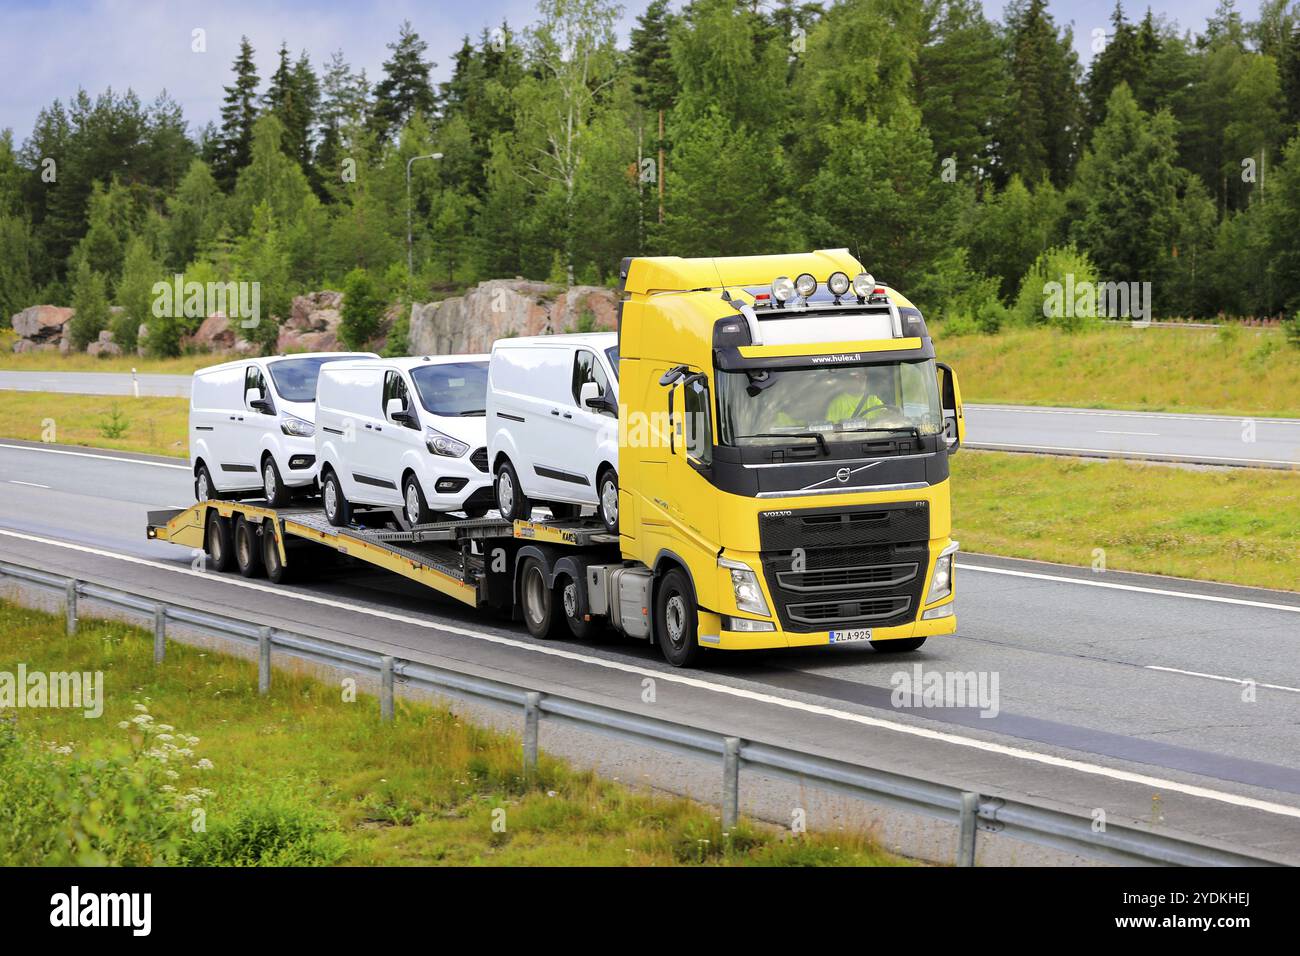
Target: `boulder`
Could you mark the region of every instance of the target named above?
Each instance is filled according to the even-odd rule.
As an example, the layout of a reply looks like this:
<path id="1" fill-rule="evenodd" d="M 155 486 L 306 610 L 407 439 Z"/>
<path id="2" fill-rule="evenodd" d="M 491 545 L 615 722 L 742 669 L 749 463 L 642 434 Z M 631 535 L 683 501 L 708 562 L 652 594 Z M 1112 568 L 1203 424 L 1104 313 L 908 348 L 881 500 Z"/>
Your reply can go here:
<path id="1" fill-rule="evenodd" d="M 76 310 L 69 308 L 50 305 L 36 305 L 28 308 L 12 316 L 11 325 L 21 338 L 39 342 L 44 342 L 58 338 L 65 333 L 66 326 Z"/>
<path id="2" fill-rule="evenodd" d="M 183 348 L 201 351 L 223 352 L 234 350 L 238 337 L 236 328 L 224 314 L 214 313 L 206 318 L 192 335 L 184 337 Z"/>
<path id="3" fill-rule="evenodd" d="M 294 297 L 290 314 L 284 325 L 288 328 L 303 332 L 336 331 L 341 318 L 342 292 L 326 290 Z"/>
<path id="4" fill-rule="evenodd" d="M 113 331 L 105 330 L 100 332 L 97 340 L 89 344 L 87 348 L 87 354 L 94 356 L 116 356 L 122 354 L 122 349 L 114 340 Z"/>

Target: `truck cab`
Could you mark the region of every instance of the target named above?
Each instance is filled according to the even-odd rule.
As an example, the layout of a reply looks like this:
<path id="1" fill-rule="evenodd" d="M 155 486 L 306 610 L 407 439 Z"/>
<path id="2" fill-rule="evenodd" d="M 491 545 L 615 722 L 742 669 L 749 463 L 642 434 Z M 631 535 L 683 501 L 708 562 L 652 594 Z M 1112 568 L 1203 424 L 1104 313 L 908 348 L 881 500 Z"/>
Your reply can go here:
<path id="1" fill-rule="evenodd" d="M 625 260 L 619 332 L 620 430 L 620 546 L 623 558 L 653 571 L 650 622 L 668 661 L 686 667 L 702 648 L 747 649 L 866 642 L 878 650 L 915 650 L 930 636 L 955 633 L 949 463 L 965 433 L 957 376 L 938 362 L 921 312 L 898 291 L 876 281 L 846 249 L 804 254 L 711 259 L 641 258 Z"/>

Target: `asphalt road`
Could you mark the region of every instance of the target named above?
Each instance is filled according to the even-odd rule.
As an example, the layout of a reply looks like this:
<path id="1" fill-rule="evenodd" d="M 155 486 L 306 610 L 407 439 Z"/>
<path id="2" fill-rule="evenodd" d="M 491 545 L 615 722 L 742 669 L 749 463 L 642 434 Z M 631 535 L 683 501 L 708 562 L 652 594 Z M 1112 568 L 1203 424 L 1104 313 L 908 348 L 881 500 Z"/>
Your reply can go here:
<path id="1" fill-rule="evenodd" d="M 1300 421 L 1280 419 L 1246 419 L 1218 416 L 1122 412 L 1015 406 L 966 405 L 968 446 L 972 448 L 1035 453 L 1127 458 L 1184 463 L 1290 469 L 1300 467 Z M 125 373 L 42 372 L 0 371 L 0 389 L 122 395 L 133 394 L 132 376 Z M 187 396 L 191 377 L 183 375 L 139 374 L 140 395 Z"/>
<path id="2" fill-rule="evenodd" d="M 218 609 L 238 608 L 258 623 L 298 628 L 415 659 L 446 663 L 546 690 L 552 688 L 612 706 L 630 706 L 755 739 L 792 745 L 890 770 L 959 781 L 972 788 L 1061 805 L 1086 814 L 1102 807 L 1112 819 L 1142 820 L 1300 862 L 1300 594 L 966 555 L 958 564 L 959 635 L 933 639 L 917 654 L 897 658 L 856 647 L 710 656 L 705 670 L 674 671 L 646 644 L 623 639 L 599 644 L 533 641 L 522 628 L 446 601 L 380 572 L 325 573 L 311 583 L 284 588 L 192 570 L 188 551 L 144 538 L 146 510 L 190 503 L 192 482 L 184 464 L 74 449 L 0 442 L 0 557 L 140 589 L 185 596 Z M 971 707 L 899 708 L 890 700 L 894 685 L 917 664 L 927 673 L 973 672 L 998 683 L 997 714 L 988 717 Z M 655 704 L 641 703 L 646 677 L 659 687 Z"/>

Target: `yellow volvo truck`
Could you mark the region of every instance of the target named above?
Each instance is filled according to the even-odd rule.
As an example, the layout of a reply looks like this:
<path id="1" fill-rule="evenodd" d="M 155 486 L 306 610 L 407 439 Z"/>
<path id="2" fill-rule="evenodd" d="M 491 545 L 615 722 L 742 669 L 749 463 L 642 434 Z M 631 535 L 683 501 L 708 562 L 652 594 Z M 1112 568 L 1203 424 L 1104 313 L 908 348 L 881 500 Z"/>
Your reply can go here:
<path id="1" fill-rule="evenodd" d="M 701 648 L 746 649 L 866 642 L 881 650 L 915 650 L 930 636 L 955 632 L 948 458 L 965 436 L 958 378 L 937 360 L 922 315 L 903 295 L 875 281 L 845 249 L 804 254 L 713 259 L 639 258 L 624 261 L 619 345 L 623 440 L 619 446 L 621 556 L 652 572 L 651 624 L 669 662 L 689 666 Z"/>
<path id="2" fill-rule="evenodd" d="M 690 667 L 703 647 L 731 650 L 869 642 L 875 650 L 915 650 L 930 636 L 955 632 L 948 460 L 964 439 L 964 424 L 957 377 L 936 358 L 922 315 L 902 295 L 872 278 L 846 250 L 793 255 L 708 259 L 640 258 L 623 261 L 619 330 L 618 534 L 593 518 L 507 520 L 498 516 L 409 525 L 402 516 L 384 508 L 356 508 L 347 527 L 332 526 L 318 506 L 275 508 L 258 501 L 214 499 L 148 514 L 147 537 L 204 551 L 208 570 L 299 581 L 321 567 L 355 562 L 403 576 L 449 599 L 511 615 L 539 639 L 566 633 L 583 640 L 607 629 L 657 644 L 670 664 Z"/>

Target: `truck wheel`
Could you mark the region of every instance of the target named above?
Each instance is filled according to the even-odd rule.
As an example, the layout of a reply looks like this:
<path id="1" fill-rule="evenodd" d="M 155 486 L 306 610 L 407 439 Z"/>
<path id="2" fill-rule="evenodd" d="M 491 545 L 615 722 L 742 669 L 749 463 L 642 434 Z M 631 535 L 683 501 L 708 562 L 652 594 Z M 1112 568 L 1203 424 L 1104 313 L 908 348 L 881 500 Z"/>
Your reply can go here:
<path id="1" fill-rule="evenodd" d="M 688 667 L 693 665 L 700 652 L 697 636 L 698 613 L 692 590 L 686 576 L 680 569 L 674 568 L 665 575 L 660 583 L 656 597 L 654 626 L 660 648 L 668 662 L 676 667 Z"/>
<path id="2" fill-rule="evenodd" d="M 234 550 L 236 563 L 242 576 L 250 578 L 259 576 L 262 570 L 262 548 L 258 533 L 258 528 L 241 515 L 235 522 L 234 535 Z"/>
<path id="3" fill-rule="evenodd" d="M 607 532 L 611 534 L 618 534 L 619 529 L 618 498 L 618 480 L 617 473 L 611 468 L 607 468 L 602 472 L 597 481 L 598 503 L 597 513 L 604 524 Z"/>
<path id="4" fill-rule="evenodd" d="M 446 516 L 430 511 L 418 480 L 413 473 L 406 477 L 403 487 L 404 514 L 409 524 L 414 525 L 427 524 L 442 519 Z"/>
<path id="5" fill-rule="evenodd" d="M 339 480 L 332 470 L 325 477 L 322 490 L 322 502 L 327 519 L 332 526 L 341 527 L 348 525 L 351 519 L 350 506 L 343 494 Z"/>
<path id="6" fill-rule="evenodd" d="M 497 506 L 503 518 L 510 520 L 528 520 L 531 516 L 532 504 L 523 493 L 516 471 L 508 459 L 503 459 L 497 470 L 495 488 Z"/>
<path id="7" fill-rule="evenodd" d="M 540 639 L 547 639 L 552 636 L 556 622 L 554 595 L 552 589 L 547 587 L 545 570 L 540 559 L 531 557 L 525 559 L 520 566 L 519 586 L 521 606 L 526 627 L 531 635 Z"/>
<path id="8" fill-rule="evenodd" d="M 262 562 L 269 580 L 277 584 L 285 583 L 290 577 L 290 572 L 281 557 L 276 534 L 272 532 L 264 525 L 261 537 Z"/>
<path id="9" fill-rule="evenodd" d="M 578 589 L 581 585 L 567 574 L 560 574 L 555 585 L 555 599 L 559 604 L 569 631 L 575 639 L 588 640 L 596 630 L 598 626 L 596 622 L 584 620 L 579 615 L 580 603 Z"/>
<path id="10" fill-rule="evenodd" d="M 262 471 L 264 494 L 269 507 L 280 508 L 288 504 L 290 496 L 288 490 L 284 485 L 279 471 L 273 457 L 269 454 L 264 459 Z"/>
<path id="11" fill-rule="evenodd" d="M 196 501 L 201 502 L 214 499 L 217 495 L 213 486 L 210 474 L 206 465 L 201 463 L 196 470 L 195 485 L 195 493 Z"/>
<path id="12" fill-rule="evenodd" d="M 208 558 L 208 566 L 214 571 L 221 573 L 231 570 L 234 565 L 234 559 L 229 522 L 214 510 L 210 510 L 206 521 L 205 548 Z"/>
<path id="13" fill-rule="evenodd" d="M 927 637 L 918 637 L 920 638 L 884 640 L 873 641 L 869 642 L 873 650 L 878 653 L 894 653 L 915 651 L 925 644 Z"/>

